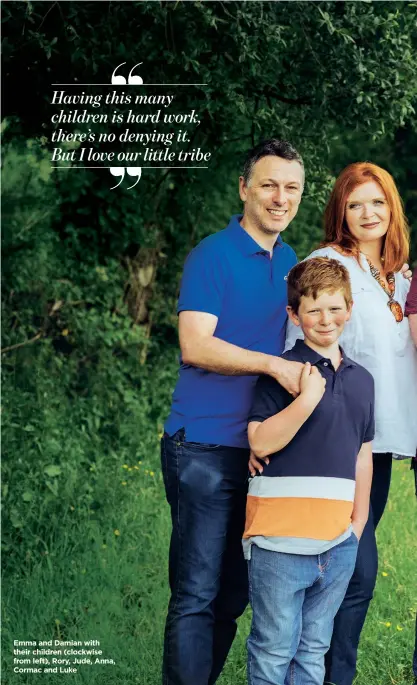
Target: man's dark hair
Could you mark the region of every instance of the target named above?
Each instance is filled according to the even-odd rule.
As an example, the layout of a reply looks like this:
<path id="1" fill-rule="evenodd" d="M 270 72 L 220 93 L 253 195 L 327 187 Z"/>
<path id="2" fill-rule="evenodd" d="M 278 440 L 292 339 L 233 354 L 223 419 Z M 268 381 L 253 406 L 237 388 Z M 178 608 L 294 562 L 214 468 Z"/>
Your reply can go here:
<path id="1" fill-rule="evenodd" d="M 276 139 L 268 139 L 261 142 L 247 153 L 246 159 L 243 168 L 242 176 L 246 185 L 248 184 L 255 164 L 262 158 L 266 156 L 276 156 L 284 159 L 290 161 L 296 160 L 304 170 L 304 164 L 301 156 L 293 146 L 287 141 Z"/>

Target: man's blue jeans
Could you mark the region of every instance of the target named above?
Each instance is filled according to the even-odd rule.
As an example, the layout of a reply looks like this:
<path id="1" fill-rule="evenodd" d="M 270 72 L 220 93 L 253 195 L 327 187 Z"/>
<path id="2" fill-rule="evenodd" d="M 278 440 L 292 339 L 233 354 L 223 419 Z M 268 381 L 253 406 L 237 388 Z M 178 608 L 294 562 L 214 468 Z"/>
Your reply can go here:
<path id="1" fill-rule="evenodd" d="M 243 556 L 241 541 L 244 527 L 248 474 L 249 451 L 245 449 L 186 442 L 183 428 L 173 436 L 164 435 L 161 442 L 162 467 L 167 499 L 171 507 L 172 531 L 169 558 L 169 577 L 171 592 L 165 631 L 163 674 L 163 685 L 212 685 L 220 674 L 236 632 L 236 618 L 242 614 L 248 602 L 247 566 Z"/>
<path id="2" fill-rule="evenodd" d="M 322 685 L 324 677 L 324 656 L 330 645 L 334 617 L 342 601 L 355 565 L 358 541 L 354 533 L 345 540 L 321 555 L 298 555 L 271 551 L 252 545 L 249 566 L 249 590 L 253 615 L 251 632 L 247 642 L 248 652 L 248 683 L 252 685 Z"/>

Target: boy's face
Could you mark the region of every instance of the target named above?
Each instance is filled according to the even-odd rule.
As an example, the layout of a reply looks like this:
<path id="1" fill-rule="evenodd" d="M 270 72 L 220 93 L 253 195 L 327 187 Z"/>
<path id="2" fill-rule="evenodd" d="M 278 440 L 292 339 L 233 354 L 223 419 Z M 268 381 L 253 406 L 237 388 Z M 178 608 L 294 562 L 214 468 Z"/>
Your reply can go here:
<path id="1" fill-rule="evenodd" d="M 352 303 L 348 308 L 342 290 L 338 290 L 333 292 L 327 292 L 319 293 L 317 298 L 302 296 L 297 314 L 295 314 L 291 308 L 287 306 L 287 312 L 293 323 L 302 328 L 306 340 L 320 347 L 328 347 L 337 341 L 343 331 L 345 323 L 350 319 L 352 308 Z"/>

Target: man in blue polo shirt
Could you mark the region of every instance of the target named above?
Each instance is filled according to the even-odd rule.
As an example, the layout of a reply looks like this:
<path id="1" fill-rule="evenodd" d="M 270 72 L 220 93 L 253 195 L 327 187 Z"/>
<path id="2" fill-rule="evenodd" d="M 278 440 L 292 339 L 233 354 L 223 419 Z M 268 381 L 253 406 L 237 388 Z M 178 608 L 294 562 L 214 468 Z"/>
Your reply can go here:
<path id="1" fill-rule="evenodd" d="M 170 599 L 165 634 L 163 677 L 164 685 L 212 685 L 220 673 L 236 632 L 236 618 L 241 615 L 248 602 L 247 571 L 241 545 L 245 516 L 248 456 L 247 419 L 258 374 L 266 374 L 277 380 L 294 396 L 298 394 L 302 363 L 279 358 L 284 346 L 286 322 L 286 275 L 297 260 L 294 251 L 281 240 L 280 234 L 296 215 L 303 191 L 304 173 L 302 158 L 288 142 L 268 140 L 249 152 L 240 181 L 240 197 L 244 204 L 243 216 L 233 216 L 226 229 L 204 239 L 190 254 L 185 265 L 178 306 L 181 355 L 180 373 L 161 446 L 162 466 L 167 497 L 171 510 L 173 526 L 169 559 Z"/>

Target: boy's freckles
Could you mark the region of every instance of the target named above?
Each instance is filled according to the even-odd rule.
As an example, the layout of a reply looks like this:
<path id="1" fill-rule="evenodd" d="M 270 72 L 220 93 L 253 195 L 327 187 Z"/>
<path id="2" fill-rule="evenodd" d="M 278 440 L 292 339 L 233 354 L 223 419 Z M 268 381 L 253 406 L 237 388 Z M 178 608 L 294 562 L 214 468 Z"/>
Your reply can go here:
<path id="1" fill-rule="evenodd" d="M 339 290 L 332 293 L 325 292 L 320 294 L 315 298 L 308 296 L 302 296 L 300 302 L 298 314 L 290 313 L 291 319 L 302 328 L 305 338 L 315 344 L 321 346 L 326 347 L 337 341 L 343 331 L 345 323 L 349 320 L 351 313 L 351 304 L 348 309 L 342 290 Z"/>

